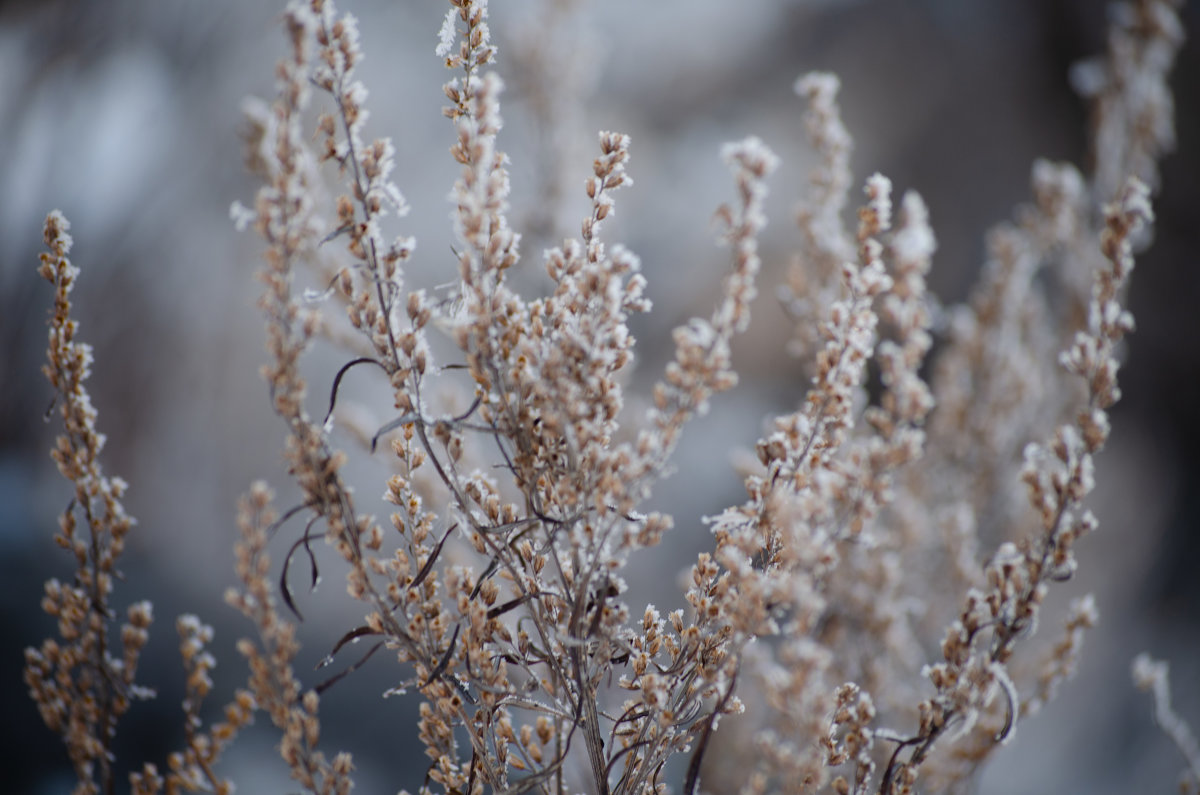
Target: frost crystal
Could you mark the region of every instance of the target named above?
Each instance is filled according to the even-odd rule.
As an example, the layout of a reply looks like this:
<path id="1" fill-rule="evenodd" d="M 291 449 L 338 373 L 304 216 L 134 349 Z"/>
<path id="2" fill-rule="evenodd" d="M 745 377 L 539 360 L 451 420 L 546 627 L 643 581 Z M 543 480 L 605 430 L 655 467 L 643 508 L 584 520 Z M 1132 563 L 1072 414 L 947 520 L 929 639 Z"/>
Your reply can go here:
<path id="1" fill-rule="evenodd" d="M 455 21 L 457 14 L 457 9 L 452 7 L 448 10 L 439 33 L 439 43 L 435 50 L 435 54 L 441 58 L 447 57 L 450 53 L 456 39 L 457 34 Z"/>

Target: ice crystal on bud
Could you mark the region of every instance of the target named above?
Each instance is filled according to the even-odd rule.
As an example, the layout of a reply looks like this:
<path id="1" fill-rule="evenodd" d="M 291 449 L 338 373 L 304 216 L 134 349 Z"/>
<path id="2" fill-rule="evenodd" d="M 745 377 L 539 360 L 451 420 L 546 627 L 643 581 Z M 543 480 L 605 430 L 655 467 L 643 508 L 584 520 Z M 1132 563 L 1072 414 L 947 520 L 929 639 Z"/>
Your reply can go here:
<path id="1" fill-rule="evenodd" d="M 457 36 L 457 25 L 458 9 L 452 7 L 448 9 L 439 33 L 439 42 L 435 50 L 435 54 L 440 58 L 444 58 L 449 55 L 455 43 Z"/>

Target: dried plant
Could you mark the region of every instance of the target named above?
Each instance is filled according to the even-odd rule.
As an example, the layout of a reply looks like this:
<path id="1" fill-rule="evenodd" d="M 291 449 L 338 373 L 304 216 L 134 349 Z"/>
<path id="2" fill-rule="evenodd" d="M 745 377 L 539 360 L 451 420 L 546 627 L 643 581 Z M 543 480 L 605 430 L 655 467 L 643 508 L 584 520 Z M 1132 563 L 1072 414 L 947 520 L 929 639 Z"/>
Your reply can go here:
<path id="1" fill-rule="evenodd" d="M 1145 652 L 1134 658 L 1131 668 L 1133 680 L 1138 689 L 1152 692 L 1154 721 L 1176 746 L 1184 758 L 1187 766 L 1180 782 L 1180 790 L 1183 794 L 1200 792 L 1200 745 L 1190 728 L 1172 709 L 1169 684 L 1169 667 L 1167 663 L 1153 659 Z"/>
<path id="2" fill-rule="evenodd" d="M 1033 201 L 992 232 L 981 282 L 965 305 L 940 310 L 926 291 L 935 242 L 923 200 L 909 192 L 894 213 L 890 180 L 870 176 L 855 230 L 846 227 L 852 141 L 840 119 L 835 76 L 810 73 L 796 83 L 819 164 L 799 215 L 799 251 L 783 297 L 797 329 L 790 348 L 809 360 L 811 380 L 796 412 L 774 418 L 745 477 L 746 500 L 706 519 L 716 543 L 691 566 L 686 611 L 627 604 L 626 564 L 665 537 L 673 518 L 643 509 L 688 423 L 737 382 L 730 342 L 751 323 L 767 182 L 778 158 L 756 137 L 723 148 L 736 198 L 715 213 L 731 266 L 715 310 L 674 330 L 674 352 L 642 417 L 625 406 L 625 386 L 635 355 L 629 315 L 650 310 L 636 256 L 600 235 L 630 166 L 630 137 L 601 132 L 579 236 L 545 252 L 546 289 L 530 298 L 511 284 L 521 239 L 508 220 L 509 180 L 486 0 L 451 0 L 435 52 L 456 75 L 444 86 L 458 177 L 451 192 L 457 273 L 450 286 L 419 289 L 409 282 L 415 239 L 386 233 L 408 209 L 392 178 L 394 149 L 388 138 L 369 139 L 356 21 L 326 0 L 290 3 L 274 103 L 249 105 L 248 164 L 264 183 L 251 207 L 234 206 L 234 220 L 261 235 L 270 404 L 287 429 L 285 458 L 299 498 L 282 511 L 266 484 L 255 484 L 241 503 L 236 587 L 227 599 L 253 623 L 256 637 L 239 642 L 250 675 L 217 724 L 205 730 L 202 703 L 212 688 L 211 630 L 189 615 L 178 620 L 186 682 L 184 750 L 131 776 L 133 792 L 233 791 L 218 771 L 221 753 L 260 710 L 273 722 L 290 775 L 308 793 L 348 793 L 354 768 L 350 755 L 321 750 L 321 695 L 382 649 L 398 666 L 394 691 L 421 695 L 417 732 L 429 758 L 419 792 L 663 793 L 673 781 L 687 791 L 888 793 L 958 790 L 1070 676 L 1097 611 L 1091 596 L 1073 603 L 1062 639 L 1039 661 L 1031 638 L 1052 585 L 1075 574 L 1075 544 L 1099 524 L 1085 505 L 1118 391 L 1118 352 L 1134 321 L 1122 303 L 1138 246 L 1146 240 L 1158 159 L 1171 145 L 1171 103 L 1163 81 L 1182 36 L 1172 1 L 1138 0 L 1116 15 L 1107 60 L 1079 69 L 1077 81 L 1095 104 L 1094 170 L 1039 161 L 1033 168 Z M 151 616 L 148 602 L 132 606 L 117 655 L 109 638 L 113 577 L 131 521 L 120 504 L 125 484 L 102 473 L 96 415 L 83 385 L 92 359 L 69 314 L 75 276 L 65 218 L 49 215 L 41 273 L 56 286 L 47 370 L 65 426 L 53 456 L 76 491 L 56 539 L 76 556 L 73 582 L 48 581 L 44 609 L 59 620 L 59 639 L 27 652 L 26 680 L 48 726 L 63 736 L 83 793 L 115 792 L 111 748 L 118 718 L 146 691 L 134 679 Z M 326 661 L 343 669 L 313 686 L 295 670 L 302 606 L 288 575 L 298 555 L 319 566 L 311 545 L 321 535 L 344 561 L 348 594 L 362 604 L 363 622 L 332 641 Z M 391 420 L 366 428 L 339 396 L 345 377 L 367 364 L 391 393 Z M 387 521 L 374 517 L 353 490 L 340 443 L 386 461 Z M 346 351 L 327 406 L 312 414 L 302 360 L 322 339 Z M 1159 720 L 1196 768 L 1194 740 L 1166 705 L 1165 673 L 1142 660 L 1136 678 L 1155 689 Z M 291 532 L 288 554 L 272 565 L 268 542 Z M 339 658 L 357 640 L 372 644 L 357 662 Z M 747 742 L 717 732 L 734 721 Z"/>

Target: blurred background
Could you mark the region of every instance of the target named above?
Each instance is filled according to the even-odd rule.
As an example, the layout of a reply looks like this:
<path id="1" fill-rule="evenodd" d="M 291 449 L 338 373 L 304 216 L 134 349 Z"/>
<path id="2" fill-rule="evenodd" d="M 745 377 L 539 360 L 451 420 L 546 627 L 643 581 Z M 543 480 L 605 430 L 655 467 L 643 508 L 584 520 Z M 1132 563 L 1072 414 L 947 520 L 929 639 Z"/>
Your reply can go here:
<path id="1" fill-rule="evenodd" d="M 70 576 L 70 561 L 50 540 L 70 494 L 46 454 L 57 428 L 41 421 L 52 395 L 40 373 L 51 289 L 35 275 L 44 215 L 57 207 L 73 222 L 74 262 L 84 270 L 75 296 L 82 337 L 97 349 L 92 393 L 108 443 L 104 467 L 132 483 L 126 506 L 138 520 L 113 603 L 152 599 L 157 620 L 139 676 L 160 698 L 134 707 L 121 724 L 118 752 L 126 762 L 163 759 L 181 744 L 181 676 L 173 622 L 180 612 L 194 612 L 217 628 L 214 709 L 245 679 L 233 642 L 250 628 L 220 598 L 233 579 L 234 504 L 253 478 L 282 484 L 281 433 L 256 370 L 264 357 L 257 298 L 258 241 L 231 228 L 229 203 L 251 201 L 256 185 L 243 171 L 238 133 L 244 97 L 271 97 L 273 66 L 284 50 L 277 3 L 234 0 L 195 2 L 8 0 L 0 4 L 0 402 L 0 704 L 0 781 L 5 792 L 58 795 L 74 785 L 62 746 L 43 726 L 21 680 L 22 651 L 54 630 L 38 607 L 44 579 Z M 766 415 L 794 407 L 805 385 L 782 357 L 788 323 L 772 297 L 798 238 L 791 218 L 811 162 L 791 84 L 803 72 L 821 68 L 841 75 L 844 118 L 857 143 L 853 161 L 858 180 L 877 170 L 925 197 L 939 241 L 931 285 L 946 303 L 963 299 L 983 259 L 983 233 L 1028 197 L 1029 168 L 1036 157 L 1085 162 L 1087 109 L 1067 85 L 1069 64 L 1103 51 L 1106 18 L 1099 0 L 844 0 L 608 0 L 589 4 L 524 0 L 494 4 L 491 20 L 506 90 L 500 146 L 513 157 L 513 224 L 525 232 L 523 270 L 536 285 L 542 248 L 577 232 L 599 128 L 632 135 L 631 187 L 621 189 L 605 239 L 623 242 L 641 257 L 655 311 L 634 328 L 647 372 L 659 372 L 671 327 L 712 307 L 728 255 L 712 244 L 711 212 L 733 192 L 717 153 L 722 142 L 757 133 L 784 159 L 773 181 L 755 326 L 734 348 L 742 383 L 686 434 L 675 476 L 659 485 L 655 502 L 677 516 L 675 536 L 630 571 L 682 570 L 712 540 L 698 518 L 744 498 L 729 453 L 753 445 Z M 1142 649 L 1170 660 L 1177 711 L 1200 729 L 1200 226 L 1200 41 L 1186 43 L 1173 73 L 1179 150 L 1163 163 L 1154 246 L 1139 258 L 1130 299 L 1137 323 L 1094 506 L 1103 526 L 1081 549 L 1081 576 L 1051 600 L 1094 589 L 1103 621 L 1088 637 L 1079 675 L 1048 708 L 1025 723 L 978 785 L 987 793 L 1172 791 L 1183 761 L 1151 721 L 1149 699 L 1129 685 L 1129 660 Z M 396 179 L 413 209 L 393 230 L 419 238 L 412 279 L 421 285 L 447 281 L 454 269 L 447 197 L 456 172 L 441 86 L 449 77 L 434 54 L 444 3 L 344 0 L 340 8 L 360 16 L 371 136 L 392 135 L 398 153 Z M 326 746 L 355 752 L 361 793 L 419 787 L 423 771 L 408 701 L 378 699 L 397 674 L 380 656 L 322 700 Z M 236 744 L 224 767 L 245 792 L 288 792 L 272 731 L 260 727 Z M 362 612 L 355 605 L 301 602 L 312 606 L 299 667 L 302 674 Z M 1190 35 L 1200 37 L 1200 2 L 1190 0 L 1181 12 Z M 642 596 L 670 606 L 682 600 L 666 583 Z M 337 571 L 327 571 L 325 588 L 342 594 Z M 360 489 L 374 500 L 379 479 Z"/>

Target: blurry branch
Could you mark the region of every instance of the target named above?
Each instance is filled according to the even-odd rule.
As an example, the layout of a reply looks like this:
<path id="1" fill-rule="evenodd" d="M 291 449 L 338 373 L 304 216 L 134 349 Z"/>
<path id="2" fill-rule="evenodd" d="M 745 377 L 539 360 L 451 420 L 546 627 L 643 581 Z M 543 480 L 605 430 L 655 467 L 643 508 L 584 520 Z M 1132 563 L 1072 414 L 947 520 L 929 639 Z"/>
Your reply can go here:
<path id="1" fill-rule="evenodd" d="M 114 615 L 110 602 L 114 581 L 121 577 L 117 565 L 134 522 L 120 502 L 128 486 L 121 478 L 105 476 L 99 459 L 106 439 L 96 428 L 97 414 L 84 383 L 91 373 L 92 348 L 77 339 L 78 323 L 71 316 L 71 296 L 79 271 L 68 258 L 72 243 L 67 220 L 56 210 L 45 219 L 44 238 L 50 252 L 41 254 L 40 275 L 56 288 L 49 334 L 48 361 L 42 370 L 55 390 L 55 401 L 64 427 L 51 453 L 61 475 L 75 487 L 69 506 L 60 517 L 56 544 L 72 553 L 77 567 L 69 583 L 49 579 L 41 607 L 58 621 L 59 641 L 48 639 L 37 649 L 25 649 L 25 680 L 47 726 L 62 737 L 78 779 L 75 795 L 109 794 L 115 791 L 112 745 L 118 721 L 135 699 L 151 697 L 154 693 L 134 682 L 140 653 L 147 641 L 152 612 L 148 601 L 131 605 L 120 631 L 119 654 L 115 654 L 109 635 Z"/>
<path id="2" fill-rule="evenodd" d="M 1152 659 L 1147 653 L 1141 653 L 1134 660 L 1131 667 L 1133 681 L 1137 689 L 1151 692 L 1154 721 L 1176 746 L 1184 758 L 1187 767 L 1180 784 L 1182 793 L 1200 793 L 1200 744 L 1188 724 L 1172 710 L 1169 683 L 1169 667 L 1166 662 Z"/>

